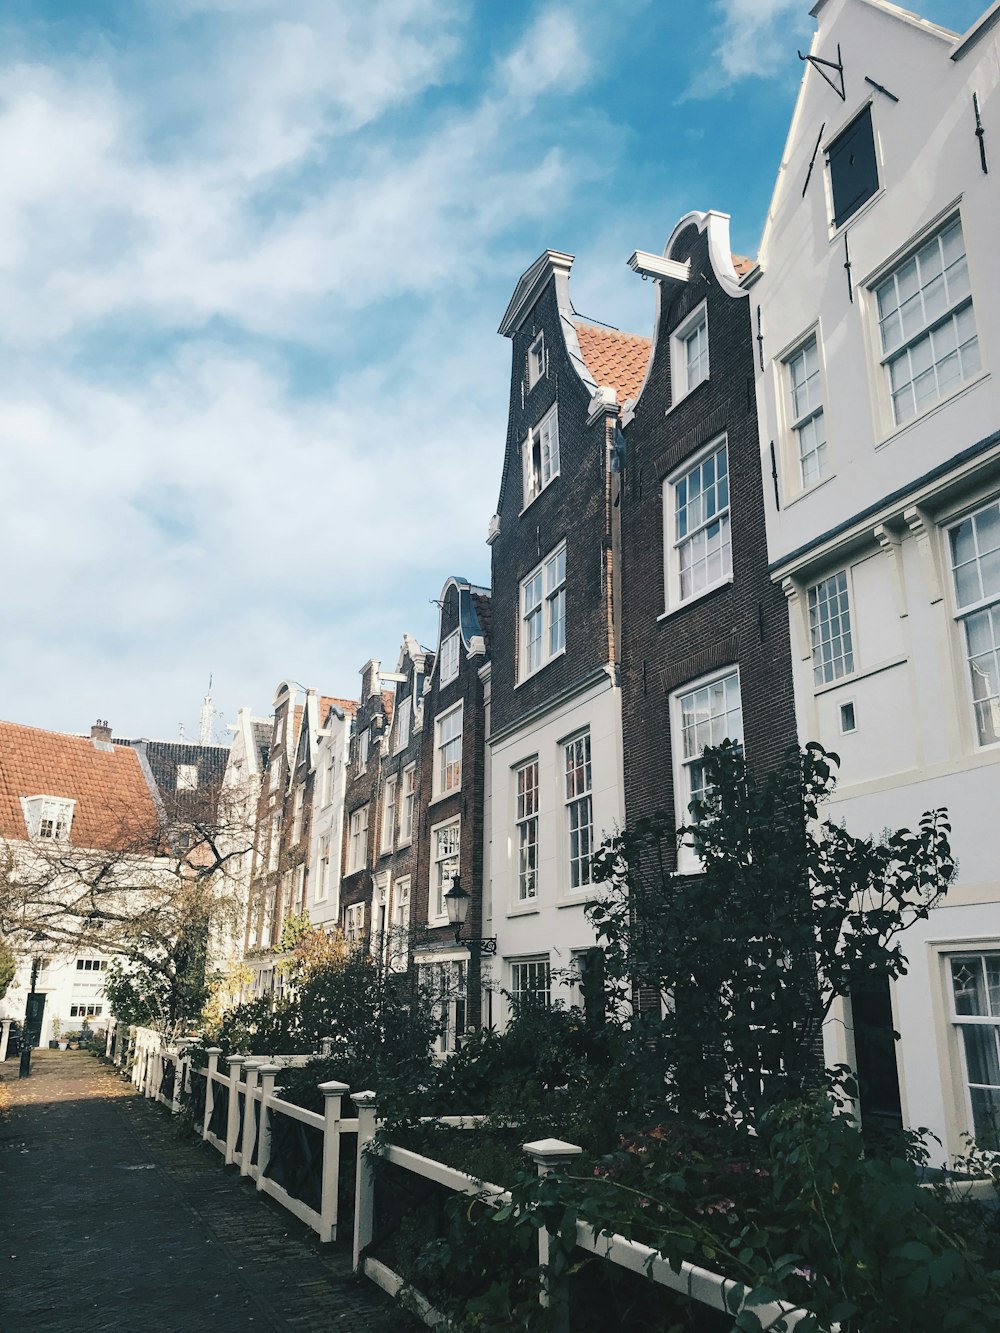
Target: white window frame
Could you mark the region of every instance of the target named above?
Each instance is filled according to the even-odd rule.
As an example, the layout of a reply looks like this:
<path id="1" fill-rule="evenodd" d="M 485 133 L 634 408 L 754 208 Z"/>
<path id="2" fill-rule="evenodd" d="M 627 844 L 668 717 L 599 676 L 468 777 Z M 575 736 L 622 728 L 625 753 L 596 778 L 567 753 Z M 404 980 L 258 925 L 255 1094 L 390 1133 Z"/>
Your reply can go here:
<path id="1" fill-rule="evenodd" d="M 412 720 L 412 696 L 408 696 L 400 700 L 396 715 L 396 736 L 394 750 L 394 754 L 398 754 L 409 745 Z"/>
<path id="2" fill-rule="evenodd" d="M 780 388 L 789 463 L 788 471 L 793 477 L 793 489 L 797 492 L 808 491 L 830 477 L 829 444 L 826 429 L 826 389 L 822 349 L 818 327 L 814 327 L 780 359 Z M 815 366 L 797 385 L 794 368 L 800 360 L 807 371 L 810 351 L 815 355 Z M 817 459 L 814 473 L 807 474 L 807 459 Z M 823 438 L 818 442 L 813 436 L 820 434 Z"/>
<path id="3" fill-rule="evenodd" d="M 468 998 L 468 973 L 467 960 L 462 958 L 441 959 L 437 958 L 419 962 L 419 982 L 421 989 L 430 1001 L 432 1012 L 440 1025 L 440 1030 L 434 1041 L 434 1053 L 441 1058 L 458 1050 L 460 1038 L 465 1035 Z"/>
<path id="4" fill-rule="evenodd" d="M 359 768 L 366 768 L 369 761 L 371 732 L 370 726 L 366 726 L 359 734 L 358 741 L 358 762 Z"/>
<path id="5" fill-rule="evenodd" d="M 198 764 L 184 764 L 178 763 L 175 778 L 177 791 L 193 791 L 198 789 Z"/>
<path id="6" fill-rule="evenodd" d="M 428 890 L 428 924 L 440 924 L 447 921 L 447 910 L 442 897 L 450 885 L 454 875 L 459 872 L 461 849 L 461 817 L 459 814 L 430 828 L 430 868 Z M 446 844 L 442 841 L 446 836 Z"/>
<path id="7" fill-rule="evenodd" d="M 330 865 L 332 836 L 329 832 L 321 836 L 319 842 L 319 870 L 314 897 L 315 903 L 324 903 L 329 899 Z"/>
<path id="8" fill-rule="evenodd" d="M 813 690 L 819 690 L 853 676 L 858 669 L 856 633 L 853 625 L 852 608 L 854 601 L 849 567 L 843 567 L 831 572 L 805 589 L 806 620 L 808 629 Z M 832 615 L 821 617 L 820 612 L 829 610 L 832 605 L 831 597 L 834 593 L 840 601 Z M 824 655 L 822 650 L 827 646 L 839 648 L 836 654 Z M 827 637 L 823 636 L 823 629 L 829 630 Z"/>
<path id="9" fill-rule="evenodd" d="M 434 792 L 436 800 L 461 790 L 464 735 L 464 704 L 461 702 L 437 716 L 434 729 Z M 447 740 L 441 740 L 446 728 L 450 731 L 456 718 L 458 723 L 457 731 L 450 735 Z"/>
<path id="10" fill-rule="evenodd" d="M 44 795 L 39 795 L 28 798 L 20 798 L 27 831 L 30 838 L 45 841 L 67 843 L 71 840 L 72 823 L 75 807 L 75 800 Z"/>
<path id="11" fill-rule="evenodd" d="M 382 853 L 390 852 L 393 848 L 399 787 L 399 777 L 394 774 L 387 778 L 384 789 L 382 826 L 381 830 L 380 849 Z"/>
<path id="12" fill-rule="evenodd" d="M 518 908 L 537 902 L 538 894 L 540 779 L 539 757 L 535 755 L 517 764 L 513 769 L 513 806 L 515 821 L 513 849 L 514 857 L 514 903 Z M 529 786 L 527 781 L 533 778 Z"/>
<path id="13" fill-rule="evenodd" d="M 723 434 L 689 457 L 663 481 L 665 591 L 665 614 L 696 601 L 733 580 L 730 479 L 727 436 Z M 725 458 L 725 484 L 721 485 L 718 460 L 715 464 L 713 485 L 715 508 L 711 515 L 692 524 L 686 513 L 691 507 L 687 497 L 689 484 L 694 474 L 701 471 L 710 459 L 718 459 L 722 454 Z M 718 548 L 720 573 L 714 578 L 683 594 L 684 549 L 695 551 L 703 537 L 706 553 L 698 562 L 699 567 L 710 558 L 707 553 L 711 529 L 717 525 L 720 538 Z M 685 532 L 681 533 L 679 505 L 683 494 Z"/>
<path id="14" fill-rule="evenodd" d="M 345 941 L 350 945 L 356 945 L 364 940 L 365 902 L 346 905 L 344 912 L 344 933 Z"/>
<path id="15" fill-rule="evenodd" d="M 390 938 L 387 956 L 387 966 L 394 971 L 406 971 L 408 965 L 410 924 L 412 895 L 411 890 L 411 877 L 407 875 L 396 880 L 392 888 L 391 903 Z"/>
<path id="16" fill-rule="evenodd" d="M 539 331 L 530 344 L 527 353 L 527 385 L 529 392 L 546 374 L 546 355 L 544 331 Z"/>
<path id="17" fill-rule="evenodd" d="M 1000 940 L 992 943 L 984 942 L 974 949 L 942 950 L 947 998 L 948 1021 L 953 1032 L 962 1082 L 961 1097 L 967 1131 L 975 1137 L 977 1128 L 972 1094 L 973 1088 L 993 1094 L 996 1102 L 997 1143 L 976 1140 L 981 1148 L 994 1151 L 1000 1150 L 1000 1073 L 995 1081 L 973 1080 L 969 1062 L 969 1047 L 974 1030 L 988 1029 L 992 1034 L 992 1043 L 986 1038 L 987 1049 L 992 1044 L 994 1060 L 1000 1065 L 1000 997 L 992 998 L 989 993 L 988 976 L 983 978 L 984 960 L 1000 964 Z M 986 1014 L 958 1013 L 954 982 L 956 967 L 960 968 L 963 964 L 973 972 L 977 971 L 983 981 L 984 997 L 993 1012 Z"/>
<path id="18" fill-rule="evenodd" d="M 558 425 L 558 405 L 554 404 L 535 426 L 530 429 L 522 447 L 522 512 L 560 475 L 560 451 Z"/>
<path id="19" fill-rule="evenodd" d="M 978 518 L 993 509 L 1000 521 L 1000 501 L 995 497 L 978 505 L 947 525 L 947 550 L 950 576 L 952 613 L 961 645 L 967 706 L 971 714 L 974 741 L 978 750 L 992 749 L 1000 743 L 1000 586 L 994 592 L 986 592 L 983 574 L 983 557 L 992 555 L 997 549 L 982 545 Z M 974 553 L 973 561 L 962 561 L 962 566 L 975 565 L 980 596 L 961 603 L 955 559 L 955 534 L 966 524 L 971 524 Z M 992 656 L 992 663 L 987 663 L 987 671 L 992 670 L 997 692 L 976 696 L 976 674 L 983 680 L 984 672 L 973 664 L 973 658 L 986 659 Z M 985 628 L 989 634 L 991 649 L 985 650 L 985 639 L 979 650 L 973 654 L 972 624 Z M 984 739 L 986 717 L 995 736 Z"/>
<path id="20" fill-rule="evenodd" d="M 723 739 L 731 739 L 744 746 L 744 731 L 740 674 L 738 665 L 732 664 L 689 682 L 670 695 L 672 765 L 674 781 L 674 801 L 675 821 L 678 828 L 690 822 L 689 806 L 694 798 L 694 775 L 702 764 L 701 756 L 708 744 L 720 744 Z M 712 737 L 687 753 L 684 719 L 685 713 L 685 701 L 718 684 L 735 680 L 736 698 L 739 704 L 739 736 L 731 736 L 726 733 Z M 683 873 L 697 873 L 702 866 L 696 848 L 686 839 L 678 845 L 678 872 Z M 709 714 L 709 722 L 713 721 L 717 714 Z M 722 716 L 729 716 L 732 710 L 728 708 Z M 712 725 L 711 731 L 721 730 Z"/>
<path id="21" fill-rule="evenodd" d="M 459 633 L 457 629 L 441 640 L 439 656 L 439 685 L 443 687 L 458 678 L 459 669 Z"/>
<path id="22" fill-rule="evenodd" d="M 416 764 L 407 765 L 402 774 L 400 812 L 400 831 L 397 846 L 409 845 L 412 841 L 413 835 L 413 828 L 417 797 Z"/>
<path id="23" fill-rule="evenodd" d="M 519 587 L 519 683 L 528 679 L 566 651 L 566 542 L 562 541 L 521 580 Z"/>
<path id="24" fill-rule="evenodd" d="M 365 867 L 367 856 L 368 813 L 369 807 L 367 802 L 350 813 L 349 825 L 348 874 L 353 874 Z"/>
<path id="25" fill-rule="evenodd" d="M 591 860 L 594 848 L 591 735 L 588 729 L 562 743 L 562 789 L 567 857 L 567 884 L 569 893 L 588 891 L 592 885 Z"/>
<path id="26" fill-rule="evenodd" d="M 298 844 L 301 840 L 303 828 L 304 800 L 304 788 L 300 785 L 295 788 L 293 799 L 293 816 L 291 840 L 293 844 Z"/>
<path id="27" fill-rule="evenodd" d="M 550 958 L 546 953 L 509 960 L 510 986 L 509 991 L 511 1008 L 516 1011 L 518 1002 L 528 995 L 543 995 L 546 1008 L 552 1004 L 552 983 Z M 544 986 L 524 985 L 529 980 L 540 976 L 544 978 Z"/>
<path id="28" fill-rule="evenodd" d="M 672 371 L 672 391 L 671 406 L 676 405 L 710 377 L 709 338 L 707 300 L 701 302 L 677 327 L 670 335 L 670 360 Z M 690 341 L 696 337 L 699 341 L 699 352 L 693 369 L 690 364 Z"/>
<path id="29" fill-rule="evenodd" d="M 982 351 L 979 341 L 964 234 L 959 213 L 953 211 L 926 229 L 901 253 L 896 255 L 865 283 L 872 346 L 878 369 L 879 398 L 885 434 L 890 434 L 907 427 L 959 393 L 983 373 Z M 956 224 L 962 234 L 962 256 L 949 265 L 949 272 L 961 264 L 964 269 L 964 282 L 958 273 L 944 283 L 946 299 L 942 308 L 927 317 L 925 295 L 935 279 L 921 282 L 916 291 L 924 318 L 921 324 L 887 348 L 884 339 L 879 297 L 894 279 L 893 296 L 899 295 L 899 275 L 914 261 L 920 274 L 921 262 L 937 241 L 937 253 L 941 255 L 941 239 Z M 930 367 L 938 393 L 917 406 L 915 391 L 911 397 L 912 413 L 901 417 L 897 413 L 892 386 L 892 366 L 905 360 L 912 372 L 914 351 L 926 344 L 931 350 Z M 935 355 L 935 340 L 942 351 L 948 342 L 947 327 L 958 329 L 959 318 L 967 309 L 970 313 L 971 335 L 962 346 L 968 349 L 967 355 L 957 354 L 962 377 L 940 389 L 938 370 L 951 354 Z M 905 382 L 912 388 L 917 376 Z M 966 360 L 970 363 L 967 372 L 963 366 Z M 954 296 L 948 289 L 954 285 Z"/>
<path id="30" fill-rule="evenodd" d="M 325 807 L 332 803 L 334 798 L 336 753 L 331 739 L 328 743 L 323 770 L 321 805 Z"/>
<path id="31" fill-rule="evenodd" d="M 292 907 L 294 915 L 304 913 L 306 907 L 305 896 L 305 863 L 300 863 L 294 870 L 292 886 Z"/>

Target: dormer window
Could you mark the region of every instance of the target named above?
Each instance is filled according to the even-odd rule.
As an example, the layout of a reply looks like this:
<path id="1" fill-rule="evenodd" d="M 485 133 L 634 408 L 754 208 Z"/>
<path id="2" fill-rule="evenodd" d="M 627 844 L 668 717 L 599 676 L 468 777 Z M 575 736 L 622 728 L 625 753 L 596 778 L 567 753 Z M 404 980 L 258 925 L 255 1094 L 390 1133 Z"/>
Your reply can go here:
<path id="1" fill-rule="evenodd" d="M 70 833 L 75 802 L 71 800 L 44 796 L 37 796 L 30 798 L 22 798 L 22 805 L 29 837 L 50 841 L 69 842 Z"/>
<path id="2" fill-rule="evenodd" d="M 459 631 L 455 631 L 442 640 L 440 651 L 440 684 L 444 686 L 457 678 L 459 667 Z"/>
<path id="3" fill-rule="evenodd" d="M 833 225 L 837 229 L 868 200 L 876 194 L 879 187 L 877 162 L 870 106 L 866 106 L 863 110 L 832 143 L 827 151 L 834 214 Z"/>
<path id="4" fill-rule="evenodd" d="M 554 405 L 537 426 L 531 430 L 523 446 L 523 507 L 527 507 L 537 496 L 558 474 L 560 469 L 557 410 Z"/>
<path id="5" fill-rule="evenodd" d="M 198 768 L 196 764 L 178 764 L 176 772 L 176 791 L 192 791 L 198 789 Z"/>
<path id="6" fill-rule="evenodd" d="M 529 391 L 545 374 L 545 356 L 544 333 L 540 331 L 530 345 L 527 359 L 528 387 Z"/>

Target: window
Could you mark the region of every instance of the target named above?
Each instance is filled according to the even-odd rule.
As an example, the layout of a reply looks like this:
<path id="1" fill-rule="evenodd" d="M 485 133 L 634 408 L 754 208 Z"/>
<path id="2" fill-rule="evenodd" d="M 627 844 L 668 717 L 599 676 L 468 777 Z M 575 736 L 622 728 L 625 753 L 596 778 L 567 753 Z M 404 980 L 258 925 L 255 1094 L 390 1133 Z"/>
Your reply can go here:
<path id="1" fill-rule="evenodd" d="M 293 818 L 291 839 L 293 844 L 299 843 L 302 835 L 304 796 L 304 789 L 300 786 L 295 789 L 293 804 Z"/>
<path id="2" fill-rule="evenodd" d="M 463 705 L 459 705 L 435 720 L 435 792 L 439 797 L 459 789 L 462 783 Z"/>
<path id="3" fill-rule="evenodd" d="M 524 1004 L 549 1005 L 551 996 L 550 991 L 550 965 L 547 957 L 519 960 L 511 964 L 511 1000 L 516 1008 Z"/>
<path id="4" fill-rule="evenodd" d="M 381 842 L 381 848 L 383 852 L 391 851 L 393 844 L 395 828 L 398 785 L 398 778 L 394 776 L 387 780 L 385 788 Z"/>
<path id="5" fill-rule="evenodd" d="M 363 902 L 347 906 L 345 910 L 344 923 L 344 930 L 345 940 L 350 944 L 354 944 L 363 940 L 365 923 L 365 905 Z"/>
<path id="6" fill-rule="evenodd" d="M 665 482 L 664 492 L 666 544 L 666 586 L 668 590 L 668 605 L 679 605 L 730 578 L 732 571 L 727 444 L 723 441 L 683 473 Z"/>
<path id="7" fill-rule="evenodd" d="M 370 748 L 370 727 L 360 732 L 358 743 L 358 760 L 359 766 L 363 768 L 367 766 Z"/>
<path id="8" fill-rule="evenodd" d="M 557 409 L 554 405 L 538 425 L 530 431 L 522 449 L 523 477 L 523 507 L 527 507 L 536 496 L 558 475 L 560 468 Z"/>
<path id="9" fill-rule="evenodd" d="M 977 1144 L 981 1149 L 1000 1150 L 1000 952 L 954 956 L 949 960 L 953 1007 L 952 1020 L 961 1038 L 967 1108 Z"/>
<path id="10" fill-rule="evenodd" d="M 566 637 L 566 609 L 565 592 L 566 570 L 566 549 L 563 543 L 521 582 L 521 671 L 522 679 L 534 673 L 565 649 Z"/>
<path id="11" fill-rule="evenodd" d="M 388 966 L 394 971 L 406 971 L 409 949 L 410 906 L 410 877 L 398 879 L 393 890 L 393 899 L 390 936 L 387 953 Z"/>
<path id="12" fill-rule="evenodd" d="M 399 753 L 409 744 L 411 728 L 412 710 L 412 698 L 408 696 L 399 702 L 396 718 L 396 737 L 394 753 Z"/>
<path id="13" fill-rule="evenodd" d="M 442 687 L 457 678 L 459 667 L 459 632 L 456 630 L 441 641 L 439 663 L 440 671 L 439 682 Z"/>
<path id="14" fill-rule="evenodd" d="M 363 868 L 366 860 L 368 820 L 368 806 L 364 805 L 350 815 L 349 832 L 348 873 L 353 873 Z"/>
<path id="15" fill-rule="evenodd" d="M 805 488 L 820 480 L 826 474 L 826 435 L 822 396 L 822 388 L 817 339 L 815 334 L 785 361 L 789 394 L 791 431 L 796 444 L 796 452 L 801 486 Z"/>
<path id="16" fill-rule="evenodd" d="M 516 795 L 517 888 L 517 902 L 522 903 L 532 901 L 537 897 L 539 774 L 538 759 L 533 759 L 515 769 Z"/>
<path id="17" fill-rule="evenodd" d="M 846 570 L 842 570 L 808 589 L 808 607 L 811 648 L 815 686 L 820 686 L 853 672 L 854 662 L 847 578 Z"/>
<path id="18" fill-rule="evenodd" d="M 1000 742 L 1000 503 L 994 502 L 962 520 L 949 533 L 957 618 L 962 626 L 979 745 L 988 745 Z"/>
<path id="19" fill-rule="evenodd" d="M 176 790 L 198 790 L 198 768 L 196 764 L 178 764 L 176 771 Z"/>
<path id="20" fill-rule="evenodd" d="M 710 789 L 703 755 L 705 748 L 717 746 L 727 739 L 743 746 L 743 724 L 738 670 L 734 670 L 675 696 L 675 736 L 679 731 L 680 745 L 675 747 L 677 794 L 676 807 L 678 822 L 685 822 L 692 802 L 704 800 Z M 692 849 L 684 846 L 680 860 L 687 862 L 687 868 L 692 868 Z"/>
<path id="21" fill-rule="evenodd" d="M 882 361 L 885 368 L 894 424 L 901 425 L 944 397 L 980 370 L 980 359 L 961 222 L 955 218 L 875 286 Z"/>
<path id="22" fill-rule="evenodd" d="M 676 403 L 709 377 L 709 355 L 707 305 L 703 303 L 690 316 L 681 323 L 671 336 L 672 402 Z"/>
<path id="23" fill-rule="evenodd" d="M 840 718 L 840 729 L 842 734 L 851 734 L 857 730 L 855 704 L 853 700 L 841 704 L 839 712 Z"/>
<path id="24" fill-rule="evenodd" d="M 88 1018 L 101 1016 L 103 1009 L 103 1004 L 95 1003 L 97 1004 L 71 1004 L 70 1009 L 70 1017 Z"/>
<path id="25" fill-rule="evenodd" d="M 425 995 L 430 999 L 433 1013 L 439 1028 L 434 1050 L 440 1055 L 456 1051 L 466 1028 L 467 996 L 467 966 L 464 960 L 426 963 L 419 967 L 420 985 Z"/>
<path id="26" fill-rule="evenodd" d="M 453 877 L 459 870 L 460 838 L 460 818 L 431 829 L 431 872 L 429 902 L 429 919 L 447 917 L 444 895 L 450 886 Z"/>
<path id="27" fill-rule="evenodd" d="M 528 387 L 529 391 L 545 374 L 546 366 L 544 333 L 540 331 L 529 346 L 527 361 Z"/>
<path id="28" fill-rule="evenodd" d="M 325 834 L 320 838 L 319 853 L 319 873 L 315 896 L 316 903 L 327 901 L 329 890 L 331 839 L 331 834 Z"/>
<path id="29" fill-rule="evenodd" d="M 413 831 L 413 820 L 416 796 L 416 770 L 415 765 L 410 765 L 403 771 L 403 795 L 400 825 L 400 844 L 411 842 Z"/>
<path id="30" fill-rule="evenodd" d="M 292 909 L 294 913 L 301 914 L 305 908 L 305 863 L 301 863 L 295 868 L 292 892 Z"/>
<path id="31" fill-rule="evenodd" d="M 866 106 L 859 116 L 832 142 L 827 152 L 834 214 L 833 225 L 838 228 L 878 191 L 878 171 L 870 106 Z"/>
<path id="32" fill-rule="evenodd" d="M 280 848 L 280 815 L 276 812 L 272 817 L 270 823 L 270 831 L 268 849 L 267 872 L 272 873 L 277 867 Z"/>
<path id="33" fill-rule="evenodd" d="M 325 757 L 322 780 L 321 805 L 326 806 L 332 803 L 334 792 L 336 756 L 332 740 L 327 742 L 328 746 Z"/>
<path id="34" fill-rule="evenodd" d="M 591 735 L 587 732 L 564 745 L 565 785 L 565 800 L 569 846 L 569 885 L 571 889 L 578 889 L 591 884 L 592 825 Z"/>
<path id="35" fill-rule="evenodd" d="M 78 958 L 76 961 L 76 969 L 83 971 L 106 971 L 108 967 L 108 961 L 89 958 Z"/>
<path id="36" fill-rule="evenodd" d="M 29 798 L 22 798 L 22 805 L 29 837 L 55 841 L 69 841 L 75 801 L 44 796 Z"/>

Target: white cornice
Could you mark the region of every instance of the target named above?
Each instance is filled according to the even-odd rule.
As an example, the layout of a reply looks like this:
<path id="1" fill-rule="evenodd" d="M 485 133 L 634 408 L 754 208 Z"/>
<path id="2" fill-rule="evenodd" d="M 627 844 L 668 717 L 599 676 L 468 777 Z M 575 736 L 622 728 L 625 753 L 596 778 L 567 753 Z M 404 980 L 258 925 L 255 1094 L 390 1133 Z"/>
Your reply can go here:
<path id="1" fill-rule="evenodd" d="M 551 278 L 558 275 L 568 279 L 574 256 L 566 253 L 546 250 L 519 279 L 498 330 L 502 336 L 512 337 L 517 331 Z"/>

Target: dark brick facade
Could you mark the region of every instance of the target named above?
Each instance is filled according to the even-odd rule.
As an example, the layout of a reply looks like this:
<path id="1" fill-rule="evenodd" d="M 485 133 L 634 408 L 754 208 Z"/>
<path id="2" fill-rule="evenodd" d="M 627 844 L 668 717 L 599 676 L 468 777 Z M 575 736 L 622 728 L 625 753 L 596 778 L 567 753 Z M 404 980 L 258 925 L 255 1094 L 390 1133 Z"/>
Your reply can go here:
<path id="1" fill-rule="evenodd" d="M 393 701 L 392 694 L 382 692 L 378 662 L 373 660 L 362 669 L 362 688 L 351 741 L 349 769 L 345 793 L 343 860 L 340 912 L 341 924 L 345 923 L 347 907 L 361 903 L 365 904 L 363 933 L 367 936 L 371 929 L 371 907 L 373 884 L 373 868 L 378 858 L 379 823 L 383 780 L 381 761 L 382 741 L 391 724 Z M 366 805 L 368 810 L 366 854 L 359 869 L 350 872 L 350 837 L 352 816 Z M 368 732 L 368 752 L 366 762 L 362 762 L 363 735 Z"/>
<path id="2" fill-rule="evenodd" d="M 659 325 L 650 376 L 625 432 L 628 458 L 621 493 L 622 667 L 625 794 L 628 824 L 656 810 L 665 810 L 681 823 L 687 814 L 674 809 L 670 695 L 681 686 L 722 667 L 739 666 L 746 755 L 756 772 L 767 771 L 796 740 L 786 598 L 768 577 L 761 465 L 754 387 L 754 348 L 748 300 L 725 291 L 714 272 L 706 232 L 693 223 L 674 237 L 669 258 L 690 263 L 690 280 L 682 285 L 663 284 Z M 723 433 L 728 443 L 733 580 L 665 615 L 664 480 Z M 671 402 L 670 335 L 703 300 L 707 302 L 710 375 L 674 406 Z"/>

